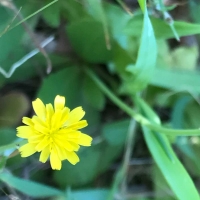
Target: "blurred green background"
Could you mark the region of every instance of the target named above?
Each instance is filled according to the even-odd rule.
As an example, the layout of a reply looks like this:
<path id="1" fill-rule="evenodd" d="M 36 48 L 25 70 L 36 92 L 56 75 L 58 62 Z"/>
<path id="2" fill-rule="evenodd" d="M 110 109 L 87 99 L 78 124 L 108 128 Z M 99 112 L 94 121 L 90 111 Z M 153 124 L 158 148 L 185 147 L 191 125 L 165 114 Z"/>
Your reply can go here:
<path id="1" fill-rule="evenodd" d="M 200 2 L 196 0 L 163 0 L 147 2 L 148 16 L 145 11 L 146 7 L 135 0 L 59 0 L 49 5 L 52 1 L 26 0 L 1 0 L 0 5 L 0 140 L 0 146 L 6 145 L 16 140 L 16 127 L 21 125 L 21 117 L 26 116 L 32 117 L 33 113 L 31 102 L 38 97 L 46 103 L 52 103 L 57 94 L 66 96 L 67 106 L 72 109 L 77 106 L 82 106 L 86 113 L 86 117 L 89 126 L 83 130 L 94 138 L 91 148 L 82 148 L 78 153 L 81 161 L 74 166 L 64 160 L 61 171 L 52 171 L 48 161 L 45 165 L 38 161 L 38 155 L 22 159 L 15 149 L 10 149 L 0 153 L 0 199 L 23 199 L 82 200 L 125 200 L 173 200 L 178 199 L 195 200 L 190 193 L 187 197 L 180 197 L 179 192 L 184 191 L 181 187 L 183 175 L 177 170 L 172 176 L 180 188 L 171 185 L 166 177 L 175 169 L 169 167 L 169 171 L 163 172 L 162 164 L 166 158 L 159 158 L 153 153 L 152 147 L 157 145 L 148 137 L 147 131 L 143 129 L 106 96 L 85 70 L 89 67 L 108 87 L 112 92 L 131 108 L 135 108 L 137 103 L 134 99 L 135 94 L 140 94 L 145 101 L 155 112 L 165 126 L 177 129 L 199 129 L 200 110 L 199 101 L 200 87 L 199 37 L 200 29 Z M 182 137 L 171 136 L 165 139 L 170 143 L 198 189 L 200 189 L 200 136 Z M 131 129 L 134 133 L 131 144 L 126 140 Z M 50 38 L 54 39 L 42 48 L 43 42 Z M 30 54 L 39 47 L 40 52 L 35 55 Z M 129 153 L 128 162 L 126 159 Z M 152 144 L 147 142 L 151 140 Z"/>

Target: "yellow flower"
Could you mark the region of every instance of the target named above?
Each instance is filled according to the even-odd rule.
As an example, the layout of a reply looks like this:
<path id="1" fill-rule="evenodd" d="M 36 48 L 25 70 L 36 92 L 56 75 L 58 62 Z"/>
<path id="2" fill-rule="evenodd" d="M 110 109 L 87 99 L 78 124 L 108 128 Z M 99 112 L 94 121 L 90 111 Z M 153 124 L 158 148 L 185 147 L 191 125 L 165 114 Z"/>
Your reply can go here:
<path id="1" fill-rule="evenodd" d="M 75 152 L 79 150 L 80 145 L 85 146 L 91 146 L 92 138 L 89 136 L 80 132 L 79 129 L 83 128 L 87 126 L 87 120 L 81 120 L 85 114 L 81 107 L 77 107 L 71 111 L 69 108 L 65 107 L 65 97 L 57 95 L 54 101 L 54 109 L 52 104 L 46 104 L 46 107 L 43 103 L 39 98 L 32 102 L 34 110 L 36 114 L 31 118 L 23 117 L 23 122 L 27 126 L 21 126 L 17 128 L 17 136 L 21 138 L 27 139 L 27 143 L 21 147 L 19 149 L 22 157 L 27 157 L 37 152 L 41 152 L 39 160 L 45 164 L 50 155 L 50 161 L 52 169 L 60 170 L 62 165 L 61 161 L 65 160 L 67 159 L 70 163 L 74 165 L 79 162 L 79 158 Z"/>

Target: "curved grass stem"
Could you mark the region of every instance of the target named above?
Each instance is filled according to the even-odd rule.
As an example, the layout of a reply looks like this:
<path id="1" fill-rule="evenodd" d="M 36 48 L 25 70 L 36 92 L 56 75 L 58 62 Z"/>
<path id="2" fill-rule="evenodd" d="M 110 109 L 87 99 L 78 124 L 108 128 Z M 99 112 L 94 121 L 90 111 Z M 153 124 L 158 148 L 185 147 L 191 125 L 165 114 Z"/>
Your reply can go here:
<path id="1" fill-rule="evenodd" d="M 185 136 L 200 135 L 200 129 L 188 129 L 184 130 L 180 129 L 179 130 L 166 128 L 160 125 L 157 125 L 153 124 L 146 118 L 139 113 L 135 111 L 127 105 L 122 101 L 113 93 L 109 89 L 96 75 L 93 71 L 88 68 L 85 68 L 85 71 L 87 74 L 101 90 L 110 100 L 126 113 L 131 117 L 135 119 L 136 121 L 142 125 L 146 126 L 152 130 L 158 132 L 168 135 L 181 136 L 179 135 Z"/>

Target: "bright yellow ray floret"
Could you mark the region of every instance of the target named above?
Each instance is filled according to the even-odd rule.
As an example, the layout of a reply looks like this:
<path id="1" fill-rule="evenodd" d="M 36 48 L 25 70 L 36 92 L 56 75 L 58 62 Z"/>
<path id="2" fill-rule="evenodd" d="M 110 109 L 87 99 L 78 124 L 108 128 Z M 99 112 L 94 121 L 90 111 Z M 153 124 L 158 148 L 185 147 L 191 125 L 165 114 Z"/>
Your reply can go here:
<path id="1" fill-rule="evenodd" d="M 39 160 L 44 163 L 50 158 L 51 167 L 56 170 L 60 170 L 62 165 L 61 161 L 67 160 L 74 165 L 79 162 L 79 158 L 75 152 L 79 150 L 80 145 L 85 146 L 91 146 L 92 139 L 90 136 L 83 133 L 78 130 L 85 127 L 88 125 L 86 120 L 80 120 L 84 117 L 85 113 L 82 109 L 82 107 L 78 107 L 70 111 L 70 109 L 65 106 L 65 97 L 57 95 L 54 101 L 54 109 L 52 104 L 46 104 L 46 107 L 43 103 L 39 98 L 32 102 L 34 110 L 36 114 L 31 118 L 23 117 L 23 123 L 27 125 L 21 126 L 17 128 L 17 137 L 23 138 L 27 140 L 26 144 L 19 148 L 22 157 L 27 157 L 37 152 L 41 152 Z"/>

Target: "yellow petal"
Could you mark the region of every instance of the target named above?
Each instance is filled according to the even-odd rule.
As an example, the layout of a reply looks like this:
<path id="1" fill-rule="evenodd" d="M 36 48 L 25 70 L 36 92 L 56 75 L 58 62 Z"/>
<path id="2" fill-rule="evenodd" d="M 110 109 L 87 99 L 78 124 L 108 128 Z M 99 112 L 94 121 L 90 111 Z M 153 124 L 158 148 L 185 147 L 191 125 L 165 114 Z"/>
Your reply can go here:
<path id="1" fill-rule="evenodd" d="M 70 141 L 70 144 L 73 146 L 74 150 L 74 151 L 78 151 L 80 148 L 80 147 L 77 142 L 78 141 Z M 74 138 L 74 140 L 75 140 L 75 139 Z"/>
<path id="2" fill-rule="evenodd" d="M 54 103 L 55 112 L 57 110 L 62 110 L 64 108 L 65 104 L 65 97 L 57 95 L 55 98 Z"/>
<path id="3" fill-rule="evenodd" d="M 71 164 L 75 165 L 76 163 L 80 161 L 79 158 L 76 153 L 72 152 L 67 152 L 66 150 L 65 154 L 66 153 L 65 157 Z"/>
<path id="4" fill-rule="evenodd" d="M 40 118 L 37 116 L 35 114 L 32 118 L 32 123 L 35 124 L 40 124 L 42 126 L 46 127 L 47 126 L 45 122 L 46 121 L 44 121 Z"/>
<path id="5" fill-rule="evenodd" d="M 45 107 L 42 101 L 38 98 L 36 100 L 32 102 L 33 108 L 37 116 L 41 118 L 43 121 L 46 117 L 46 112 Z"/>
<path id="6" fill-rule="evenodd" d="M 67 132 L 66 134 L 68 139 L 76 139 L 80 137 L 81 132 L 79 131 L 70 131 L 72 132 Z"/>
<path id="7" fill-rule="evenodd" d="M 51 143 L 51 141 L 48 137 L 47 135 L 46 137 L 45 137 L 39 142 L 35 148 L 38 152 L 42 151 L 43 149 Z"/>
<path id="8" fill-rule="evenodd" d="M 61 123 L 62 111 L 61 110 L 57 110 L 57 112 L 56 110 L 53 116 L 52 115 L 51 125 L 53 129 L 57 129 L 61 128 L 62 124 Z"/>
<path id="9" fill-rule="evenodd" d="M 35 135 L 36 134 L 32 128 L 28 126 L 19 126 L 17 129 L 17 136 L 21 138 L 28 138 Z"/>
<path id="10" fill-rule="evenodd" d="M 45 163 L 47 160 L 50 154 L 50 151 L 49 146 L 46 146 L 41 152 L 39 160 L 40 162 Z"/>
<path id="11" fill-rule="evenodd" d="M 33 126 L 34 124 L 32 121 L 32 119 L 27 117 L 23 117 L 22 122 L 27 125 L 29 126 Z"/>
<path id="12" fill-rule="evenodd" d="M 63 125 L 66 121 L 67 121 L 69 117 L 70 109 L 66 107 L 62 110 L 61 124 Z"/>
<path id="13" fill-rule="evenodd" d="M 65 148 L 59 147 L 61 146 L 54 145 L 54 147 L 56 150 L 60 159 L 63 160 L 65 159 L 65 150 L 66 152 Z"/>
<path id="14" fill-rule="evenodd" d="M 42 134 L 48 134 L 49 133 L 49 129 L 43 126 L 38 123 L 34 125 L 35 130 Z"/>
<path id="15" fill-rule="evenodd" d="M 93 138 L 89 136 L 89 135 L 81 133 L 80 135 L 78 144 L 84 146 L 91 146 L 92 139 Z"/>
<path id="16" fill-rule="evenodd" d="M 33 144 L 28 143 L 19 148 L 19 150 L 21 154 L 22 157 L 27 157 L 35 153 L 36 152 L 35 145 Z"/>
<path id="17" fill-rule="evenodd" d="M 56 170 L 60 170 L 62 165 L 61 161 L 55 149 L 53 149 L 50 155 L 50 162 L 52 169 Z"/>
<path id="18" fill-rule="evenodd" d="M 55 138 L 54 136 L 54 143 L 58 146 L 63 148 L 69 151 L 74 151 L 74 146 L 71 145 L 65 138 L 60 136 L 56 136 Z"/>
<path id="19" fill-rule="evenodd" d="M 78 107 L 74 109 L 69 113 L 69 119 L 67 120 L 68 124 L 69 125 L 73 124 L 81 120 L 85 114 L 85 111 L 83 111 L 82 107 Z"/>
<path id="20" fill-rule="evenodd" d="M 54 113 L 54 110 L 52 104 L 47 104 L 46 107 L 46 117 L 47 123 L 51 124 L 49 123 L 51 123 L 51 119 Z"/>
<path id="21" fill-rule="evenodd" d="M 75 130 L 83 128 L 87 126 L 88 124 L 86 120 L 82 120 L 76 123 L 72 124 L 69 126 L 67 128 Z"/>
<path id="22" fill-rule="evenodd" d="M 38 143 L 42 140 L 44 136 L 41 134 L 36 134 L 38 135 L 30 136 L 28 139 L 29 143 Z"/>

